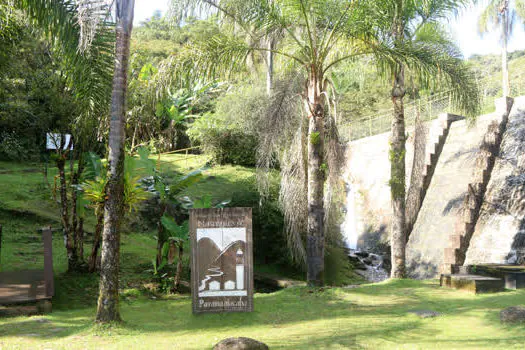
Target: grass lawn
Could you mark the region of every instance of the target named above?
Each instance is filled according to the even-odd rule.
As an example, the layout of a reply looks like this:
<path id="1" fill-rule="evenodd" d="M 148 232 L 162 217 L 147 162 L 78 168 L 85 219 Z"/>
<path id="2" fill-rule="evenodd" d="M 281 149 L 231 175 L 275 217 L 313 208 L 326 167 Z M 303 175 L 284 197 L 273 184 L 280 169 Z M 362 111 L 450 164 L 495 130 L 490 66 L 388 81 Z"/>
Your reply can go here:
<path id="1" fill-rule="evenodd" d="M 475 296 L 452 290 L 441 289 L 435 281 L 399 280 L 361 286 L 353 289 L 333 288 L 319 292 L 303 287 L 297 287 L 269 294 L 255 294 L 255 312 L 248 314 L 211 314 L 194 316 L 191 312 L 191 300 L 189 296 L 153 300 L 148 297 L 129 290 L 122 299 L 122 315 L 126 323 L 120 326 L 102 327 L 93 326 L 95 307 L 91 301 L 68 310 L 64 304 L 50 315 L 0 319 L 0 348 L 49 349 L 209 349 L 221 339 L 233 336 L 247 336 L 263 341 L 273 349 L 337 349 L 360 348 L 374 349 L 387 348 L 453 349 L 457 348 L 522 349 L 525 341 L 525 325 L 507 326 L 499 324 L 499 311 L 508 305 L 525 304 L 525 290 Z M 440 317 L 423 319 L 407 311 L 415 309 L 428 309 L 443 313 Z"/>
<path id="2" fill-rule="evenodd" d="M 55 297 L 53 301 L 53 313 L 45 316 L 0 318 L 0 349 L 209 349 L 221 339 L 233 336 L 247 336 L 263 341 L 273 349 L 423 348 L 484 348 L 497 349 L 522 348 L 525 341 L 525 325 L 508 326 L 500 324 L 499 311 L 507 306 L 525 304 L 525 290 L 477 296 L 440 288 L 436 281 L 399 280 L 350 288 L 329 288 L 318 290 L 296 287 L 268 294 L 256 293 L 254 313 L 192 315 L 190 295 L 162 296 L 154 293 L 148 285 L 152 278 L 149 268 L 155 253 L 154 232 L 131 232 L 122 234 L 121 277 L 121 308 L 124 324 L 108 327 L 94 326 L 94 320 L 98 290 L 98 276 L 94 274 L 72 275 L 66 273 L 66 257 L 61 234 L 54 234 Z M 58 207 L 50 201 L 50 194 L 40 173 L 38 164 L 0 163 L 0 222 L 4 229 L 0 270 L 14 270 L 43 267 L 41 240 L 35 229 L 46 225 L 59 226 Z M 207 178 L 187 193 L 193 196 L 212 194 L 219 200 L 255 190 L 255 173 L 253 169 L 231 166 L 213 167 L 206 171 Z M 160 160 L 167 171 L 187 171 L 201 167 L 207 161 L 201 157 L 186 159 L 182 156 L 163 156 Z M 432 310 L 443 314 L 439 317 L 422 319 L 408 311 L 416 309 Z M 262 266 L 261 271 L 273 272 L 274 266 Z"/>

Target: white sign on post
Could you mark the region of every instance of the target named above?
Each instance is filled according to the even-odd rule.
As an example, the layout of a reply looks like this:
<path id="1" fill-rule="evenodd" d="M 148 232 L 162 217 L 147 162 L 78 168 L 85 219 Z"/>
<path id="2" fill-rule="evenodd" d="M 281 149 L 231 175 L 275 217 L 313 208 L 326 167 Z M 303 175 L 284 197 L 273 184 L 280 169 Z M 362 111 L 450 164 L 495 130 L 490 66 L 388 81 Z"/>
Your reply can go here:
<path id="1" fill-rule="evenodd" d="M 61 144 L 62 134 L 59 133 L 47 133 L 46 136 L 46 149 L 50 150 L 54 150 L 59 149 Z M 63 148 L 65 151 L 68 147 L 69 143 L 71 139 L 71 135 L 69 134 L 63 134 L 65 136 L 65 140 Z M 73 145 L 71 145 L 71 149 L 73 149 Z"/>

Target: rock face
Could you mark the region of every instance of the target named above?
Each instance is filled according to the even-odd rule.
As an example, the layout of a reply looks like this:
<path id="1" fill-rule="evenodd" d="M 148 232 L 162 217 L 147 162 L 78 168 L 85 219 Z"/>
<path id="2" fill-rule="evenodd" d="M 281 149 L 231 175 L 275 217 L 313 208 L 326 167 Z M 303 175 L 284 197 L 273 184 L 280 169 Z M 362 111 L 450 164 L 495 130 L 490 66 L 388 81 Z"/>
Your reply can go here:
<path id="1" fill-rule="evenodd" d="M 266 344 L 250 338 L 242 337 L 237 338 L 228 338 L 221 341 L 214 346 L 212 350 L 267 350 L 270 348 Z"/>
<path id="2" fill-rule="evenodd" d="M 521 323 L 525 322 L 525 307 L 521 306 L 514 306 L 505 309 L 500 312 L 500 318 L 501 322 L 506 323 Z"/>
<path id="3" fill-rule="evenodd" d="M 476 227 L 467 252 L 465 265 L 489 263 L 502 264 L 507 263 L 511 264 L 522 263 L 525 257 L 525 126 L 525 97 L 516 98 L 501 145 L 500 153 L 495 163 Z"/>
<path id="4" fill-rule="evenodd" d="M 386 265 L 390 264 L 389 259 L 385 259 L 381 255 L 360 251 L 350 253 L 348 256 L 349 260 L 353 265 L 355 269 L 355 272 L 363 277 L 367 280 L 373 282 L 379 282 L 385 280 L 389 277 L 389 272 L 385 269 Z"/>

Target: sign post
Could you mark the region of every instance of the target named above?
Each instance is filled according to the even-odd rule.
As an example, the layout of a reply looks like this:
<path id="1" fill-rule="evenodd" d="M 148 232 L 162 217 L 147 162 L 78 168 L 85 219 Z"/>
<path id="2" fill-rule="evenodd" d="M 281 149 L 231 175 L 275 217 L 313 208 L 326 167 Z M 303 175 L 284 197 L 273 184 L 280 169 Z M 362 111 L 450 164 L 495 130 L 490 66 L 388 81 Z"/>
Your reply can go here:
<path id="1" fill-rule="evenodd" d="M 253 312 L 253 258 L 252 235 L 252 208 L 212 208 L 210 209 L 191 209 L 190 214 L 190 230 L 192 250 L 192 264 L 191 277 L 193 313 L 216 312 Z"/>

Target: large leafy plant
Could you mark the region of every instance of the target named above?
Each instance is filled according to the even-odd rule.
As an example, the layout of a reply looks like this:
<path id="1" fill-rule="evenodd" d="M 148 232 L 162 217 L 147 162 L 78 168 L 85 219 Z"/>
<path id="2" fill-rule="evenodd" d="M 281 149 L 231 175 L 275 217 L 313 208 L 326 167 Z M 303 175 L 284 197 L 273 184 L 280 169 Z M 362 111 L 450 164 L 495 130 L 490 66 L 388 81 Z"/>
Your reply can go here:
<path id="1" fill-rule="evenodd" d="M 85 203 L 95 210 L 96 224 L 92 250 L 89 260 L 89 271 L 92 272 L 96 269 L 96 262 L 102 234 L 104 215 L 104 206 L 106 198 L 107 172 L 105 165 L 97 154 L 90 152 L 85 155 L 86 163 L 86 168 L 84 178 L 84 182 L 79 186 L 81 190 L 80 198 L 79 202 Z M 131 212 L 137 209 L 138 205 L 149 196 L 148 192 L 140 185 L 139 181 L 140 177 L 139 172 L 148 171 L 148 161 L 147 156 L 149 153 L 139 148 L 139 159 L 130 156 L 126 156 L 124 168 L 124 207 L 127 212 Z"/>

